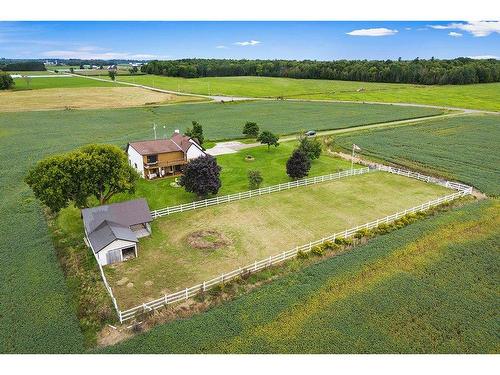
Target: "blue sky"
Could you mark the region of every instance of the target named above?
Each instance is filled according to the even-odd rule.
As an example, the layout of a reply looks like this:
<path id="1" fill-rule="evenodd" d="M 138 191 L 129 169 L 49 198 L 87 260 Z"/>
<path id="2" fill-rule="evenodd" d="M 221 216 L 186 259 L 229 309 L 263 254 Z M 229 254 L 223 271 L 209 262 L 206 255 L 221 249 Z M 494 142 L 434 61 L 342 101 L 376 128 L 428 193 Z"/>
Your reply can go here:
<path id="1" fill-rule="evenodd" d="M 232 22 L 153 22 L 149 21 L 143 22 L 44 22 L 34 21 L 30 22 L 0 22 L 0 57 L 13 58 L 45 58 L 152 59 L 202 58 L 297 59 L 333 60 L 338 59 L 406 59 L 435 57 L 439 58 L 500 56 L 500 21 L 467 22 L 463 21 L 397 22 L 382 21 L 378 22 Z"/>

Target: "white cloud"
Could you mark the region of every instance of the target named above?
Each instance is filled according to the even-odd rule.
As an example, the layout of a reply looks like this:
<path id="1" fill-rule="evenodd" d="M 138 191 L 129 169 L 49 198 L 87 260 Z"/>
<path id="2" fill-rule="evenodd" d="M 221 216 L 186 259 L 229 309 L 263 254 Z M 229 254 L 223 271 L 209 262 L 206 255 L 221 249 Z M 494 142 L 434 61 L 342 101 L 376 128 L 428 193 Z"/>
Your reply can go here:
<path id="1" fill-rule="evenodd" d="M 43 57 L 70 59 L 68 58 L 85 59 L 98 59 L 102 60 L 123 59 L 132 59 L 145 60 L 158 58 L 162 57 L 157 55 L 149 54 L 135 54 L 127 52 L 118 52 L 108 51 L 104 53 L 105 49 L 97 47 L 89 46 L 85 46 L 72 50 L 56 50 L 46 51 L 42 53 Z"/>
<path id="2" fill-rule="evenodd" d="M 350 32 L 346 33 L 347 34 L 353 36 L 370 36 L 374 37 L 383 36 L 387 36 L 396 34 L 399 30 L 393 30 L 385 28 L 372 28 L 370 29 L 364 29 L 354 30 Z"/>
<path id="3" fill-rule="evenodd" d="M 453 32 L 449 32 L 448 35 L 454 37 L 461 37 L 464 35 L 461 33 L 455 32 L 451 31 Z"/>
<path id="4" fill-rule="evenodd" d="M 259 44 L 262 42 L 255 40 L 249 40 L 251 41 L 236 42 L 234 43 L 235 45 L 244 46 L 254 46 Z"/>
<path id="5" fill-rule="evenodd" d="M 224 45 L 218 45 L 214 48 L 221 49 L 226 49 L 229 48 Z"/>
<path id="6" fill-rule="evenodd" d="M 405 27 L 404 29 L 408 31 L 413 29 L 410 27 Z"/>
<path id="7" fill-rule="evenodd" d="M 499 59 L 499 57 L 494 55 L 479 55 L 477 56 L 468 56 L 469 58 L 476 59 Z"/>
<path id="8" fill-rule="evenodd" d="M 453 23 L 446 25 L 429 25 L 431 28 L 440 30 L 449 29 L 456 29 L 464 31 L 471 33 L 474 37 L 484 37 L 489 35 L 493 33 L 500 33 L 500 21 L 473 21 L 465 23 Z"/>

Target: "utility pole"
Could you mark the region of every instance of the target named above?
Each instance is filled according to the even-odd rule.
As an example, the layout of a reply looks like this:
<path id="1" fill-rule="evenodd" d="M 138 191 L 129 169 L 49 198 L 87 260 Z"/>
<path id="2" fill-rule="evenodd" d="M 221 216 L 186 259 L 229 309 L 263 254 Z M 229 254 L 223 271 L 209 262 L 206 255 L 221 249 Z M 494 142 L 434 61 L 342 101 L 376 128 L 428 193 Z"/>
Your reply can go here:
<path id="1" fill-rule="evenodd" d="M 154 136 L 155 141 L 157 138 L 156 130 L 156 126 L 155 122 L 153 126 Z"/>

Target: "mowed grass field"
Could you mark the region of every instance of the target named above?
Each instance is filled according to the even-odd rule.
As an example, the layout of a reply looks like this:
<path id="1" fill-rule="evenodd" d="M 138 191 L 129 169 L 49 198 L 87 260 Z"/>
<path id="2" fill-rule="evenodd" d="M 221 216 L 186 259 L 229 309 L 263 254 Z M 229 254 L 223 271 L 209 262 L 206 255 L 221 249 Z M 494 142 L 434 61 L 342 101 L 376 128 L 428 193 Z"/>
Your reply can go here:
<path id="1" fill-rule="evenodd" d="M 59 76 L 54 73 L 54 77 L 33 77 L 28 80 L 24 78 L 14 78 L 15 85 L 12 90 L 34 90 L 52 88 L 70 88 L 93 87 L 114 87 L 119 85 L 111 81 L 107 82 L 89 79 L 82 77 L 73 77 Z M 47 75 L 52 74 L 46 71 Z"/>
<path id="2" fill-rule="evenodd" d="M 149 105 L 161 105 L 184 102 L 200 101 L 201 99 L 196 97 L 172 95 L 134 87 L 123 87 L 84 87 L 12 91 L 6 91 L 0 92 L 0 112 L 17 112 L 46 110 L 69 109 L 91 109 L 131 107 Z"/>
<path id="3" fill-rule="evenodd" d="M 500 111 L 500 104 L 497 98 L 500 92 L 500 83 L 496 83 L 469 85 L 455 85 L 433 86 L 406 84 L 378 83 L 346 81 L 316 80 L 266 77 L 215 77 L 187 79 L 183 78 L 149 75 L 131 77 L 118 77 L 119 81 L 137 83 L 164 89 L 180 91 L 189 93 L 251 97 L 282 97 L 292 99 L 301 99 L 370 101 L 406 103 L 413 103 L 464 108 Z"/>
<path id="4" fill-rule="evenodd" d="M 138 258 L 110 266 L 105 266 L 105 272 L 121 309 L 125 309 L 162 296 L 197 284 L 233 270 L 250 264 L 294 247 L 399 211 L 451 193 L 449 189 L 407 178 L 382 172 L 373 172 L 367 174 L 291 190 L 193 211 L 171 215 L 154 221 L 152 225 L 152 236 L 140 240 Z M 227 243 L 214 249 L 202 249 L 190 244 L 192 237 L 201 231 L 213 231 L 212 236 L 221 236 Z"/>
<path id="5" fill-rule="evenodd" d="M 457 117 L 430 120 L 416 125 L 394 128 L 376 129 L 337 136 L 337 144 L 350 151 L 353 142 L 362 148 L 361 154 L 383 159 L 411 168 L 434 173 L 472 185 L 488 195 L 496 196 L 500 195 L 500 116 L 492 115 L 470 115 Z"/>
<path id="6" fill-rule="evenodd" d="M 500 202 L 496 200 L 483 200 L 439 214 L 383 236 L 376 237 L 366 244 L 342 255 L 294 272 L 237 299 L 189 319 L 182 319 L 156 327 L 123 343 L 99 351 L 107 353 L 498 353 L 498 278 L 500 259 L 499 247 Z"/>

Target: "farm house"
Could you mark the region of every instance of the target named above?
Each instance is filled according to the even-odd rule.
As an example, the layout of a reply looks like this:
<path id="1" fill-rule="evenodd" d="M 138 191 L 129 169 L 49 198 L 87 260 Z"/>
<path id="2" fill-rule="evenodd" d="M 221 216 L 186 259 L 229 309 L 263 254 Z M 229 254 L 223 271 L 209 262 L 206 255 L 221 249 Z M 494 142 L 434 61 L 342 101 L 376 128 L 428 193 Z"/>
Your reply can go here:
<path id="1" fill-rule="evenodd" d="M 137 246 L 139 238 L 151 235 L 151 229 L 150 224 L 152 220 L 148 205 L 145 199 L 137 199 L 129 201 L 84 209 L 82 211 L 82 215 L 85 233 L 85 241 L 94 253 L 100 265 L 105 265 L 115 263 L 137 257 Z"/>

